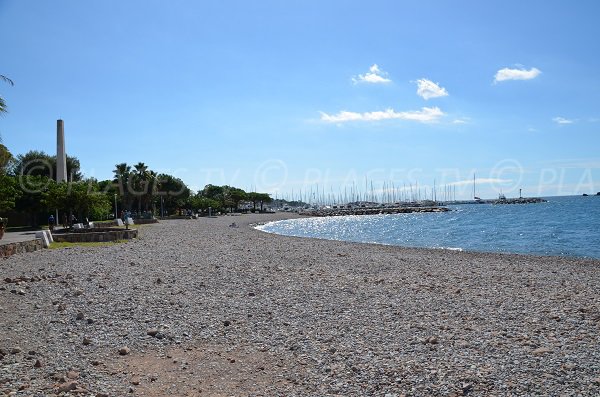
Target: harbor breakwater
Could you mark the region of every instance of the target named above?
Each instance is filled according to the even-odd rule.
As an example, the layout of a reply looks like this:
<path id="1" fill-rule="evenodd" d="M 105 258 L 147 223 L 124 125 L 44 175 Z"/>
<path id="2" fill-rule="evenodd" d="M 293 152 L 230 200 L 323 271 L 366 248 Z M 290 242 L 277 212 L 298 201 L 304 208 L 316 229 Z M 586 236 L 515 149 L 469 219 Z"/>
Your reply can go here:
<path id="1" fill-rule="evenodd" d="M 396 214 L 407 213 L 413 213 L 418 212 L 422 213 L 441 212 L 446 212 L 451 210 L 446 207 L 434 206 L 427 206 L 421 207 L 415 206 L 413 207 L 372 207 L 364 208 L 360 207 L 354 208 L 332 208 L 310 209 L 304 210 L 299 212 L 299 215 L 317 217 L 337 216 L 358 215 Z"/>

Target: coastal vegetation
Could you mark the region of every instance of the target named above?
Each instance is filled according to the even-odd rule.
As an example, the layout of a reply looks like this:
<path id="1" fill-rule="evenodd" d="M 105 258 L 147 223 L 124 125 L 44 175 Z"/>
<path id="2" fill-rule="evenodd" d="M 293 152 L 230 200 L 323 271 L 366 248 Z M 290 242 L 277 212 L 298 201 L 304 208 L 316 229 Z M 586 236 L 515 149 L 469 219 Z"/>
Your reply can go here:
<path id="1" fill-rule="evenodd" d="M 80 162 L 78 158 L 67 155 L 67 181 L 59 183 L 55 181 L 57 163 L 55 156 L 36 150 L 14 156 L 10 152 L 4 145 L 0 144 L 0 216 L 10 217 L 12 226 L 19 225 L 38 226 L 47 222 L 48 215 L 57 211 L 80 220 L 96 221 L 110 219 L 120 215 L 123 210 L 129 212 L 135 217 L 145 217 L 179 215 L 184 215 L 190 212 L 203 214 L 245 210 L 255 212 L 264 210 L 264 205 L 272 201 L 268 193 L 247 192 L 240 188 L 228 185 L 220 186 L 209 184 L 197 192 L 193 192 L 181 179 L 173 175 L 153 171 L 147 164 L 140 162 L 133 165 L 124 162 L 115 165 L 112 179 L 100 180 L 83 175 L 80 171 Z"/>

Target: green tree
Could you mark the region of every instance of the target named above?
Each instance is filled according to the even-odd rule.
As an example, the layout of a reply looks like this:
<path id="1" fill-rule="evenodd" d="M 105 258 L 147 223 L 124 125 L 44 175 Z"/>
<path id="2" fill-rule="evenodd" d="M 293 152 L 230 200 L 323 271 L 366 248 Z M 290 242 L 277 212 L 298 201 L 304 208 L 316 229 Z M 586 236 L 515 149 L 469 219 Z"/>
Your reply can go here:
<path id="1" fill-rule="evenodd" d="M 98 182 L 91 178 L 90 180 L 70 183 L 63 182 L 59 183 L 52 181 L 48 184 L 48 189 L 42 193 L 42 203 L 49 209 L 57 209 L 62 212 L 76 215 L 80 219 L 88 218 L 90 220 L 104 219 L 111 210 L 111 204 L 109 196 L 100 191 Z"/>
<path id="2" fill-rule="evenodd" d="M 156 194 L 160 197 L 163 202 L 163 206 L 167 213 L 172 214 L 179 210 L 190 206 L 190 199 L 191 193 L 189 189 L 182 180 L 173 176 L 166 174 L 159 174 L 157 177 L 157 190 Z"/>
<path id="3" fill-rule="evenodd" d="M 221 210 L 221 205 L 219 201 L 204 197 L 197 193 L 191 200 L 193 210 L 197 211 L 199 210 L 206 213 L 208 210 L 210 208 L 215 211 Z"/>
<path id="4" fill-rule="evenodd" d="M 269 194 L 263 193 L 254 192 L 250 192 L 246 194 L 246 199 L 249 201 L 253 203 L 253 210 L 256 211 L 257 204 L 260 204 L 260 211 L 263 211 L 263 206 L 265 203 L 269 203 L 273 201 Z"/>
<path id="5" fill-rule="evenodd" d="M 56 156 L 52 156 L 42 151 L 32 150 L 24 154 L 17 156 L 12 163 L 10 173 L 17 176 L 20 175 L 43 176 L 47 177 L 51 179 L 55 179 L 57 168 Z M 67 175 L 68 181 L 76 182 L 82 180 L 83 176 L 80 172 L 80 163 L 78 158 L 66 155 Z"/>
<path id="6" fill-rule="evenodd" d="M 229 208 L 233 211 L 238 208 L 240 202 L 246 199 L 246 192 L 242 189 L 229 186 L 225 185 L 223 188 L 223 207 Z"/>
<path id="7" fill-rule="evenodd" d="M 198 194 L 204 197 L 221 202 L 223 199 L 223 187 L 210 184 L 208 184 Z"/>
<path id="8" fill-rule="evenodd" d="M 21 175 L 14 177 L 18 182 L 19 196 L 16 200 L 15 210 L 27 214 L 29 218 L 29 224 L 32 226 L 37 226 L 41 215 L 47 208 L 43 202 L 43 193 L 47 191 L 48 187 L 53 181 L 45 176 L 40 176 Z"/>
<path id="9" fill-rule="evenodd" d="M 0 175 L 3 175 L 7 173 L 8 167 L 8 166 L 13 158 L 11 153 L 10 152 L 7 147 L 0 143 Z"/>
<path id="10" fill-rule="evenodd" d="M 15 177 L 4 175 L 0 175 L 0 214 L 1 214 L 14 208 L 17 200 L 20 194 L 18 187 L 18 183 Z"/>

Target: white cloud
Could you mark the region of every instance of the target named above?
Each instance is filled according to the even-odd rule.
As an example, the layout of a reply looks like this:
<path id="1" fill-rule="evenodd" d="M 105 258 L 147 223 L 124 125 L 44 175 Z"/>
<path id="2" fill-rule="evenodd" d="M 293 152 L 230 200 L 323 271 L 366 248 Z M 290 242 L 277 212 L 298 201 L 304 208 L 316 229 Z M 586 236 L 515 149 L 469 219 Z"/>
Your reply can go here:
<path id="1" fill-rule="evenodd" d="M 452 124 L 469 124 L 471 119 L 467 117 L 462 117 L 460 118 L 454 119 L 452 122 Z"/>
<path id="2" fill-rule="evenodd" d="M 511 179 L 489 178 L 477 178 L 475 181 L 476 184 L 503 184 L 512 182 L 512 180 Z M 474 181 L 471 179 L 467 180 L 459 181 L 456 182 L 450 183 L 447 185 L 452 186 L 460 186 L 473 185 Z"/>
<path id="3" fill-rule="evenodd" d="M 417 90 L 417 94 L 426 100 L 433 98 L 447 96 L 449 95 L 445 88 L 441 87 L 438 84 L 424 78 L 416 81 L 418 86 Z"/>
<path id="4" fill-rule="evenodd" d="M 421 110 L 411 111 L 397 112 L 391 108 L 384 111 L 379 111 L 360 113 L 355 112 L 343 111 L 333 115 L 321 112 L 321 120 L 326 122 L 337 123 L 356 121 L 374 121 L 396 119 L 414 121 L 426 123 L 438 121 L 445 114 L 437 107 L 430 108 L 424 106 Z"/>
<path id="5" fill-rule="evenodd" d="M 357 76 L 352 78 L 352 80 L 355 84 L 363 82 L 366 83 L 388 83 L 392 81 L 387 77 L 387 73 L 381 70 L 376 63 L 369 68 L 369 72 L 365 74 L 361 74 Z"/>
<path id="6" fill-rule="evenodd" d="M 575 122 L 572 120 L 561 117 L 555 117 L 551 120 L 560 125 L 562 125 L 571 124 Z"/>
<path id="7" fill-rule="evenodd" d="M 528 80 L 536 78 L 542 72 L 538 69 L 534 67 L 529 70 L 523 69 L 515 69 L 505 68 L 498 70 L 494 77 L 494 81 L 495 83 L 503 81 L 512 80 Z"/>

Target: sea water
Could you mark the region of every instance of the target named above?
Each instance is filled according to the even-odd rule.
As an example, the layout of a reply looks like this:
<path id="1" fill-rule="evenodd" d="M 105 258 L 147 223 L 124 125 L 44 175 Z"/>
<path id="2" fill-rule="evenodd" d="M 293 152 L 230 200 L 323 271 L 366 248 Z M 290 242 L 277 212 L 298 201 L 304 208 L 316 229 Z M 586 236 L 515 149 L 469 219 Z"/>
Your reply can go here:
<path id="1" fill-rule="evenodd" d="M 549 197 L 547 203 L 494 205 L 490 204 L 472 204 L 449 206 L 452 211 L 440 213 L 421 213 L 303 218 L 273 222 L 258 227 L 262 231 L 291 236 L 308 237 L 355 242 L 376 243 L 412 247 L 419 247 L 488 252 L 516 253 L 600 258 L 600 196 L 571 196 L 567 197 Z"/>

